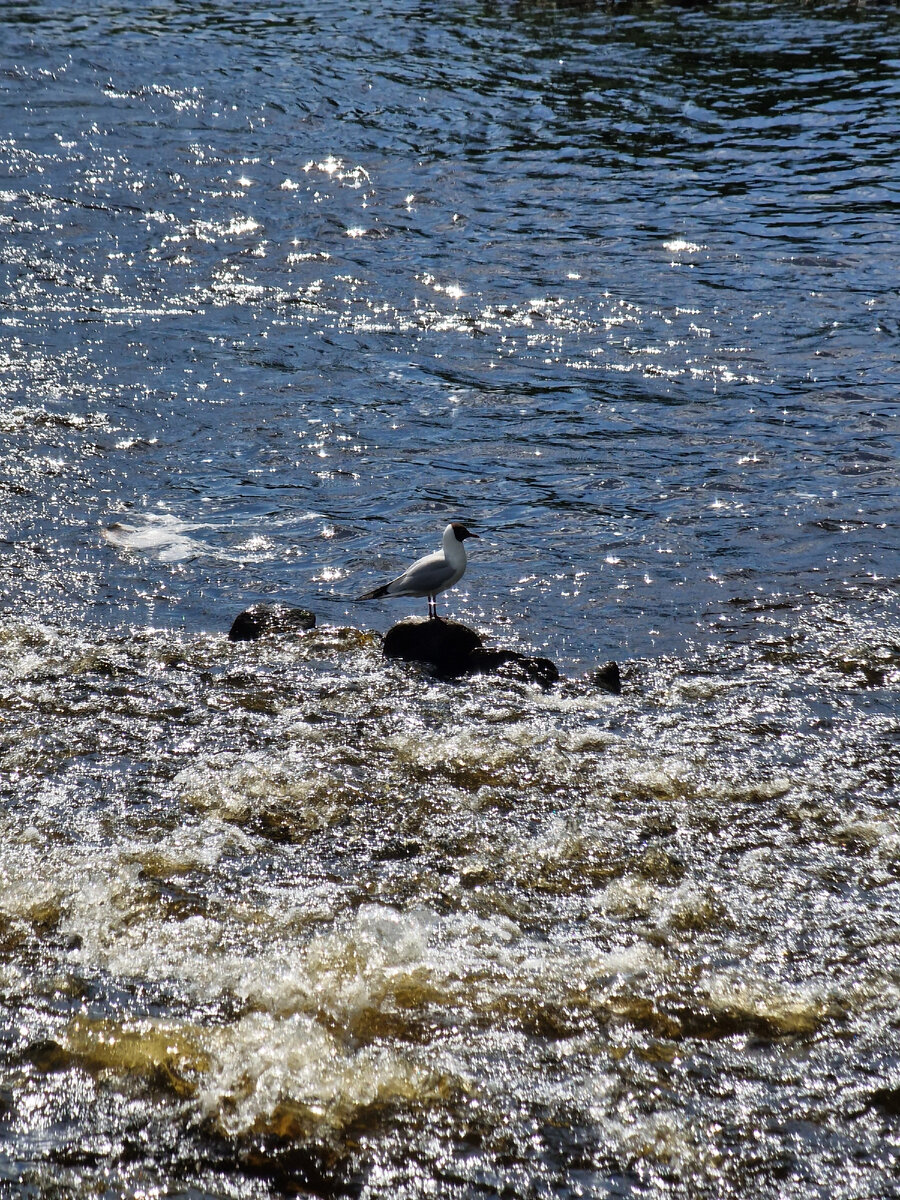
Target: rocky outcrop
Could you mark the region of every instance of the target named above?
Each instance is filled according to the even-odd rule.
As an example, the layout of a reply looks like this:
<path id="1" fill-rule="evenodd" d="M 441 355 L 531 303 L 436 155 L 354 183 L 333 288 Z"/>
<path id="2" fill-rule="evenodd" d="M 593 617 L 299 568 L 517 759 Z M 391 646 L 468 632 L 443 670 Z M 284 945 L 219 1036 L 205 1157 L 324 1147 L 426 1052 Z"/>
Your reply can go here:
<path id="1" fill-rule="evenodd" d="M 556 664 L 549 658 L 524 654 L 510 649 L 485 647 L 481 636 L 468 626 L 452 620 L 409 618 L 393 626 L 383 638 L 383 654 L 388 659 L 422 663 L 431 668 L 438 676 L 448 679 L 477 674 L 491 674 L 548 687 L 560 681 L 560 673 Z M 316 623 L 315 615 L 308 610 L 277 602 L 254 604 L 235 618 L 228 635 L 232 642 L 251 641 L 270 635 L 292 635 L 312 629 Z M 608 662 L 585 677 L 593 684 L 617 696 L 621 690 L 619 667 L 615 662 Z M 356 633 L 358 637 L 378 638 L 376 634 Z M 355 631 L 343 630 L 344 635 Z"/>
<path id="2" fill-rule="evenodd" d="M 383 652 L 387 658 L 426 663 L 442 676 L 452 678 L 467 674 L 494 672 L 509 677 L 548 686 L 559 679 L 559 670 L 550 659 L 525 655 L 515 651 L 486 649 L 479 634 L 461 623 L 442 619 L 430 620 L 408 619 L 392 627 L 384 638 Z"/>
<path id="3" fill-rule="evenodd" d="M 314 628 L 316 621 L 315 615 L 309 610 L 277 602 L 275 603 L 257 603 L 239 614 L 234 621 L 228 635 L 231 641 L 252 641 L 269 634 L 293 633 Z"/>

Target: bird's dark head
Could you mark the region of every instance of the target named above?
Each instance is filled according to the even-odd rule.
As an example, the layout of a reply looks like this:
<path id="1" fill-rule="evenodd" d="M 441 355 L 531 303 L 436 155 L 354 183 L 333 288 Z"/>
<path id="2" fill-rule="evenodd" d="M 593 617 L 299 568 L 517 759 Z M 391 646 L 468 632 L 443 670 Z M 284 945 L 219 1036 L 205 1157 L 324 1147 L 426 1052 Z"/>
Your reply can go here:
<path id="1" fill-rule="evenodd" d="M 462 524 L 454 521 L 451 525 L 455 538 L 460 542 L 467 538 L 479 538 L 478 534 L 471 531 Z"/>

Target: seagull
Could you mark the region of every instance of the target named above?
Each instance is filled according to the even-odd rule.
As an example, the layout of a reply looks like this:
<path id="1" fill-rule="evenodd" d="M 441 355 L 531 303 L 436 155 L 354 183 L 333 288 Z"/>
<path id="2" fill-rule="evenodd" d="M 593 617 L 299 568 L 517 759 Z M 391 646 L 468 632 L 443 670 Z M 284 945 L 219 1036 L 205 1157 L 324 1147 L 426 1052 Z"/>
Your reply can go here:
<path id="1" fill-rule="evenodd" d="M 429 619 L 437 619 L 436 604 L 436 595 L 454 586 L 462 577 L 467 567 L 467 559 L 464 543 L 464 539 L 480 537 L 460 523 L 455 522 L 447 525 L 443 532 L 441 550 L 423 557 L 414 563 L 402 574 L 392 581 L 360 596 L 359 601 L 388 596 L 428 597 Z"/>

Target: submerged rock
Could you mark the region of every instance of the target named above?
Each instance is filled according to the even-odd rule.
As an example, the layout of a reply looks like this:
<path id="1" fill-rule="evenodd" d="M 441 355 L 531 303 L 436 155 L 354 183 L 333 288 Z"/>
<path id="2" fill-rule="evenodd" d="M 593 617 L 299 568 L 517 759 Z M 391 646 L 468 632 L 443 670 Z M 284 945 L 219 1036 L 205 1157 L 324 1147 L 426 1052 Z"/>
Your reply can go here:
<path id="1" fill-rule="evenodd" d="M 392 627 L 385 636 L 383 650 L 385 657 L 425 663 L 446 677 L 457 677 L 464 674 L 495 672 L 502 675 L 548 686 L 559 679 L 559 672 L 555 664 L 547 658 L 527 656 L 511 650 L 485 650 L 480 634 L 456 621 L 407 619 Z"/>
<path id="2" fill-rule="evenodd" d="M 267 634 L 292 633 L 313 628 L 316 622 L 315 614 L 308 610 L 278 602 L 254 604 L 236 617 L 229 632 L 229 640 L 234 641 L 253 641 Z"/>

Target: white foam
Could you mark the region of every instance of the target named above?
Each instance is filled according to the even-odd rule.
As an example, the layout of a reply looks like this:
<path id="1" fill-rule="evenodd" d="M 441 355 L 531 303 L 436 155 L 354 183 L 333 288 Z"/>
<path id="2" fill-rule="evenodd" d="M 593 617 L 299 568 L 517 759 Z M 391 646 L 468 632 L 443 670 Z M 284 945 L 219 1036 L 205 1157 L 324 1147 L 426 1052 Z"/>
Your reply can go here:
<path id="1" fill-rule="evenodd" d="M 126 551 L 151 553 L 164 562 L 181 562 L 216 553 L 209 545 L 191 535 L 197 530 L 211 528 L 207 525 L 183 521 L 168 514 L 149 514 L 138 523 L 117 522 L 102 530 L 102 535 L 109 544 Z"/>

